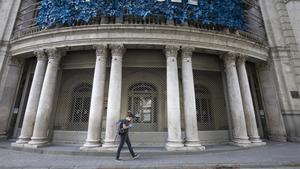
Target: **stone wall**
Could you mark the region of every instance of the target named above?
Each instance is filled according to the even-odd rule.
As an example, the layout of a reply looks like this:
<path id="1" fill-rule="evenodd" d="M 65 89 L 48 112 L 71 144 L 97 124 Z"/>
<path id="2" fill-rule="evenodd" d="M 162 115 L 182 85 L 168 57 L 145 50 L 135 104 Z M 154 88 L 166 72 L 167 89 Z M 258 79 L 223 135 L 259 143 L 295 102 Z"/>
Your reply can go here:
<path id="1" fill-rule="evenodd" d="M 287 135 L 289 140 L 299 141 L 300 134 L 299 125 L 296 121 L 300 121 L 300 98 L 297 96 L 300 92 L 299 59 L 300 55 L 298 42 L 299 26 L 297 22 L 298 15 L 296 15 L 298 7 L 299 1 L 286 1 L 282 0 L 270 1 L 264 1 L 260 1 L 261 6 L 270 47 L 270 56 L 269 63 L 271 67 L 272 75 L 275 79 L 275 84 L 278 95 L 282 114 L 284 119 Z"/>

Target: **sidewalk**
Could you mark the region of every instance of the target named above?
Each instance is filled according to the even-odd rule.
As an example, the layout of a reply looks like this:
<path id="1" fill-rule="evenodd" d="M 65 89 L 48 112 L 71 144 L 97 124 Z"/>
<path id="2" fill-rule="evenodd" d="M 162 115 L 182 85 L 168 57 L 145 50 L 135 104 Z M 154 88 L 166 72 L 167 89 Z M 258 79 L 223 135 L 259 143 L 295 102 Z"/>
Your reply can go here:
<path id="1" fill-rule="evenodd" d="M 60 145 L 42 148 L 34 150 L 34 152 L 28 152 L 33 150 L 28 149 L 19 151 L 9 146 L 9 141 L 4 142 L 0 142 L 0 169 L 24 168 L 25 169 L 33 168 L 46 169 L 85 169 L 108 168 L 158 168 L 169 169 L 174 168 L 181 169 L 190 168 L 188 169 L 205 168 L 227 169 L 248 168 L 264 168 L 266 169 L 277 168 L 300 169 L 300 144 L 294 143 L 285 143 L 269 142 L 266 146 L 249 148 L 243 148 L 227 145 L 208 146 L 206 151 L 194 153 L 190 152 L 167 152 L 161 147 L 153 147 L 149 148 L 137 147 L 134 149 L 141 154 L 141 158 L 134 160 L 128 158 L 129 154 L 125 151 L 121 155 L 122 161 L 115 161 L 114 159 L 115 153 L 88 153 L 79 151 L 79 145 Z"/>

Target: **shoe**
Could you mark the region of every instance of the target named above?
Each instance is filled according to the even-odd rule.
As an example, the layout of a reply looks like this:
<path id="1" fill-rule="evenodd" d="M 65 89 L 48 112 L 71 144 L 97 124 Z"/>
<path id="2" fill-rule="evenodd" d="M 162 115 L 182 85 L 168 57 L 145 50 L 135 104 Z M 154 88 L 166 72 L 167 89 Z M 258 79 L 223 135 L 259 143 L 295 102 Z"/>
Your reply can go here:
<path id="1" fill-rule="evenodd" d="M 123 159 L 118 158 L 114 159 L 117 161 L 121 161 Z"/>
<path id="2" fill-rule="evenodd" d="M 135 159 L 139 158 L 140 155 L 139 154 L 135 154 L 133 157 L 133 159 Z"/>

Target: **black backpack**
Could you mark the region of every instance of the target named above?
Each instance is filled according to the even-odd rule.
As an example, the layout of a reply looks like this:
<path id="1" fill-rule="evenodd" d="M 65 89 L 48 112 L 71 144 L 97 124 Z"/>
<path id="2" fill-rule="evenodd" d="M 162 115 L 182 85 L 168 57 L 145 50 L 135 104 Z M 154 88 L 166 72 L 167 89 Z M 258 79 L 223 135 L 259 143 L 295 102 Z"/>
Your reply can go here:
<path id="1" fill-rule="evenodd" d="M 125 129 L 123 128 L 123 124 L 125 119 L 123 119 L 119 120 L 116 124 L 117 132 L 120 136 L 120 134 L 124 134 L 125 133 Z"/>

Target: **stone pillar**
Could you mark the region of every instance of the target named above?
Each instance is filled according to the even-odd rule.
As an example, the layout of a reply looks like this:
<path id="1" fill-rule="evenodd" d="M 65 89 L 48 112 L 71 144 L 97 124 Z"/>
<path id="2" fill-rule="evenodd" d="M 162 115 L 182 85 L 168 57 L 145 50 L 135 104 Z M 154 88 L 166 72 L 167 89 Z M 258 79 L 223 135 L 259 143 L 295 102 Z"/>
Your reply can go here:
<path id="1" fill-rule="evenodd" d="M 104 143 L 102 146 L 105 148 L 115 148 L 116 146 L 114 142 L 115 142 L 116 132 L 116 122 L 120 119 L 121 109 L 121 99 L 122 77 L 122 62 L 123 54 L 125 53 L 125 49 L 123 45 L 121 44 L 112 44 L 114 45 L 110 45 L 112 56 L 110 75 L 109 87 L 108 100 L 107 119 L 106 120 L 106 129 Z"/>
<path id="2" fill-rule="evenodd" d="M 35 123 L 34 127 L 33 136 L 32 135 L 31 140 L 28 144 L 33 147 L 37 147 L 41 146 L 46 145 L 48 144 L 48 140 L 49 124 L 51 116 L 53 105 L 55 91 L 58 71 L 59 67 L 59 63 L 62 56 L 62 51 L 59 50 L 55 48 L 51 48 L 53 49 L 47 49 L 46 51 L 48 55 L 49 58 L 44 81 L 40 97 Z"/>
<path id="3" fill-rule="evenodd" d="M 47 63 L 47 57 L 44 52 L 44 50 L 38 50 L 34 52 L 37 57 L 37 61 L 33 79 L 30 91 L 26 108 L 22 127 L 20 136 L 16 142 L 18 144 L 24 144 L 29 142 L 32 135 L 36 116 L 37 111 L 41 92 L 42 87 L 46 69 Z"/>
<path id="4" fill-rule="evenodd" d="M 192 57 L 192 53 L 194 49 L 195 48 L 187 47 L 182 47 L 182 71 L 183 93 L 184 104 L 185 126 L 185 131 L 186 139 L 185 146 L 188 147 L 193 148 L 197 150 L 204 150 L 205 148 L 200 143 L 198 134 L 197 117 L 195 98 L 194 80 L 193 78 Z"/>
<path id="5" fill-rule="evenodd" d="M 257 68 L 260 87 L 261 91 L 264 109 L 268 126 L 268 135 L 270 139 L 271 140 L 276 141 L 280 141 L 284 142 L 287 141 L 287 136 L 285 126 L 283 120 L 278 94 L 276 90 L 274 79 L 274 76 L 271 71 L 271 65 L 270 65 L 266 63 L 261 63 L 257 65 Z"/>
<path id="6" fill-rule="evenodd" d="M 6 70 L 5 74 L 1 83 L 3 83 L 3 86 L 1 85 L 3 92 L 1 93 L 0 100 L 0 138 L 6 138 L 8 133 L 7 134 L 9 124 L 8 124 L 11 113 L 13 111 L 12 108 L 14 108 L 14 102 L 17 92 L 18 85 L 20 76 L 24 61 L 23 59 L 15 57 L 16 56 L 9 56 L 8 61 L 8 65 L 6 66 Z"/>
<path id="7" fill-rule="evenodd" d="M 231 113 L 233 126 L 233 144 L 240 146 L 248 146 L 249 143 L 251 143 L 248 139 L 246 126 L 244 113 L 243 106 L 240 89 L 238 76 L 236 66 L 236 58 L 237 54 L 232 53 L 228 53 L 223 56 L 225 67 L 226 76 L 227 82 L 228 92 L 228 96 Z"/>
<path id="8" fill-rule="evenodd" d="M 183 142 L 181 136 L 181 120 L 179 94 L 178 70 L 177 65 L 177 58 L 179 47 L 175 46 L 166 46 L 165 49 L 165 53 L 167 61 L 167 104 L 168 126 L 168 139 L 166 144 L 166 148 L 168 151 L 172 151 L 180 149 L 184 147 Z"/>
<path id="9" fill-rule="evenodd" d="M 96 51 L 96 57 L 95 68 L 92 93 L 90 110 L 89 119 L 88 132 L 86 141 L 82 149 L 101 146 L 100 139 L 101 139 L 101 135 L 102 121 L 104 106 L 105 83 L 106 71 L 107 47 L 107 45 L 95 45 Z"/>
<path id="10" fill-rule="evenodd" d="M 252 143 L 259 144 L 264 144 L 260 138 L 258 132 L 253 103 L 250 89 L 248 77 L 245 65 L 246 57 L 242 56 L 239 56 L 238 60 L 237 58 L 237 66 L 239 81 L 243 103 L 243 106 L 245 115 L 246 125 L 249 138 L 250 136 L 250 140 Z"/>

